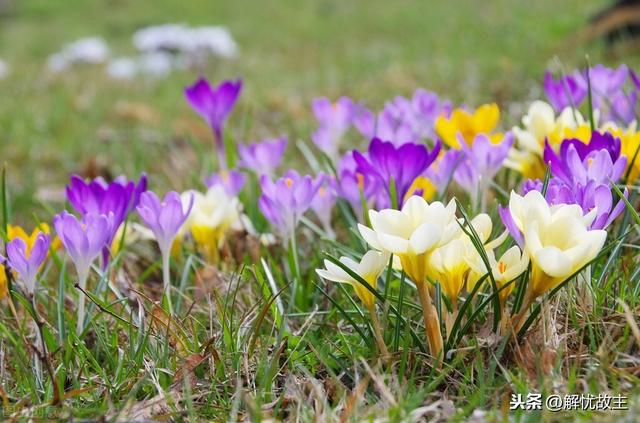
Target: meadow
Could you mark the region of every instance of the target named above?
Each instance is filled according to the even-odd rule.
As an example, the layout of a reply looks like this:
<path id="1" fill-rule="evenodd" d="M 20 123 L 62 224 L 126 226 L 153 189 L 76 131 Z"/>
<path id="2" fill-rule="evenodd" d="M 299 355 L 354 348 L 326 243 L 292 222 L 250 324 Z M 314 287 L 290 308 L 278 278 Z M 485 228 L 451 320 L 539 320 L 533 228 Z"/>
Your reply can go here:
<path id="1" fill-rule="evenodd" d="M 0 1 L 0 56 L 12 69 L 0 83 L 0 140 L 2 144 L 1 223 L 3 268 L 0 277 L 0 415 L 6 419 L 37 419 L 245 421 L 631 421 L 638 408 L 640 356 L 637 186 L 640 134 L 637 129 L 638 59 L 627 50 L 598 41 L 578 43 L 576 35 L 606 2 L 423 1 L 223 1 Z M 46 57 L 77 38 L 98 35 L 118 54 L 132 54 L 131 35 L 142 27 L 169 22 L 226 25 L 240 47 L 237 58 L 207 60 L 160 77 L 109 78 L 103 65 L 81 65 L 56 73 L 46 70 Z M 553 410 L 551 396 L 565 401 Z"/>

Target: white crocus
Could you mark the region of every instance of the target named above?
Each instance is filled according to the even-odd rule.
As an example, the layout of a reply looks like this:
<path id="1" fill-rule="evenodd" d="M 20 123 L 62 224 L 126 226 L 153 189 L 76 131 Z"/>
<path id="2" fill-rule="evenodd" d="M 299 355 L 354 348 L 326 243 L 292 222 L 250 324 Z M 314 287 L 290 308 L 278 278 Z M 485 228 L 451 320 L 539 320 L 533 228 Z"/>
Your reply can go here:
<path id="1" fill-rule="evenodd" d="M 540 192 L 531 190 L 524 197 L 512 192 L 510 198 L 509 209 L 515 223 L 524 236 L 525 249 L 532 262 L 532 275 L 529 285 L 529 295 L 531 300 L 555 287 L 583 267 L 590 261 L 595 258 L 604 245 L 607 233 L 603 230 L 589 230 L 589 226 L 595 217 L 596 208 L 584 215 L 579 205 L 562 205 L 549 206 Z"/>
<path id="2" fill-rule="evenodd" d="M 371 229 L 359 223 L 358 228 L 365 241 L 374 249 L 399 256 L 403 269 L 416 284 L 419 294 L 422 307 L 426 333 L 432 355 L 438 357 L 441 353 L 443 345 L 438 315 L 436 309 L 432 303 L 427 283 L 427 276 L 431 274 L 428 264 L 430 255 L 436 248 L 444 246 L 455 238 L 460 230 L 455 214 L 457 205 L 453 199 L 446 206 L 440 202 L 434 202 L 430 204 L 422 197 L 412 196 L 406 201 L 401 210 L 387 209 L 379 211 L 370 210 L 369 215 Z"/>
<path id="3" fill-rule="evenodd" d="M 347 283 L 352 285 L 358 297 L 368 309 L 373 326 L 377 344 L 381 354 L 386 358 L 389 356 L 384 340 L 380 324 L 375 309 L 375 296 L 369 289 L 354 278 L 342 268 L 329 260 L 324 260 L 325 269 L 316 269 L 317 274 L 324 279 L 340 283 Z M 376 289 L 378 279 L 384 269 L 388 265 L 389 259 L 389 254 L 377 251 L 369 250 L 362 258 L 359 262 L 344 256 L 340 258 L 340 262 L 354 273 L 360 276 L 371 288 Z"/>
<path id="4" fill-rule="evenodd" d="M 191 233 L 195 242 L 210 259 L 215 259 L 219 248 L 229 230 L 243 230 L 239 199 L 227 195 L 223 187 L 217 185 L 208 189 L 206 193 L 195 191 L 188 191 L 182 194 L 184 199 L 193 196 L 193 207 L 188 219 L 183 227 Z"/>

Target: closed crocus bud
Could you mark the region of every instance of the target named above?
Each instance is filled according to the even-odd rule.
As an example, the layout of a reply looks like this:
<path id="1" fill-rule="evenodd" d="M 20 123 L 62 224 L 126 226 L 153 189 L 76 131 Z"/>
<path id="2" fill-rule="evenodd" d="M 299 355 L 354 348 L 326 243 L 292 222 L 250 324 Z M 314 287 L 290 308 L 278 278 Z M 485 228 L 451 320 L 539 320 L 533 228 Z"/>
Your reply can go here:
<path id="1" fill-rule="evenodd" d="M 24 285 L 25 291 L 32 295 L 34 294 L 37 280 L 37 274 L 47 255 L 50 243 L 50 236 L 39 232 L 30 246 L 22 238 L 16 238 L 6 244 L 7 257 L 7 262 L 10 268 L 18 274 L 19 278 Z"/>

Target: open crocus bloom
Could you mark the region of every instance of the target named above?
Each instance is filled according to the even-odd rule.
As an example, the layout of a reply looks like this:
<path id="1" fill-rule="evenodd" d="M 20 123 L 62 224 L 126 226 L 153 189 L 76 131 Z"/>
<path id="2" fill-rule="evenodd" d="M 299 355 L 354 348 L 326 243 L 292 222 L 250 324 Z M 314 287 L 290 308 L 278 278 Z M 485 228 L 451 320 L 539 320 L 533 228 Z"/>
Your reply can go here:
<path id="1" fill-rule="evenodd" d="M 531 190 L 523 197 L 512 191 L 508 208 L 512 217 L 512 222 L 523 235 L 525 249 L 532 261 L 532 276 L 529 286 L 532 299 L 555 287 L 583 267 L 596 256 L 604 244 L 606 237 L 606 230 L 588 230 L 596 215 L 596 208 L 584 216 L 581 206 L 563 204 L 550 207 L 540 192 Z"/>
<path id="2" fill-rule="evenodd" d="M 459 137 L 460 134 L 467 145 L 471 145 L 478 134 L 490 134 L 498 124 L 500 116 L 500 112 L 498 106 L 494 103 L 481 105 L 472 113 L 460 108 L 453 110 L 450 117 L 440 116 L 435 123 L 435 131 L 449 147 L 456 149 L 461 149 Z M 501 134 L 490 135 L 491 140 L 496 142 L 503 138 Z"/>
<path id="3" fill-rule="evenodd" d="M 380 211 L 370 210 L 369 217 L 372 228 L 359 224 L 358 229 L 365 240 L 373 249 L 399 255 L 403 268 L 416 284 L 426 282 L 427 272 L 427 258 L 430 253 L 449 242 L 459 233 L 460 229 L 455 218 L 456 205 L 454 200 L 450 201 L 447 206 L 440 202 L 427 203 L 422 197 L 411 196 L 400 210 L 386 209 Z"/>
<path id="4" fill-rule="evenodd" d="M 370 250 L 361 258 L 360 263 L 348 257 L 341 257 L 340 262 L 360 276 L 375 290 L 378 278 L 388 263 L 389 259 L 388 254 L 377 251 Z M 327 280 L 342 283 L 347 283 L 352 285 L 359 299 L 369 308 L 373 307 L 375 300 L 374 296 L 369 289 L 350 276 L 347 272 L 337 265 L 326 259 L 324 262 L 326 269 L 315 269 L 318 275 Z"/>

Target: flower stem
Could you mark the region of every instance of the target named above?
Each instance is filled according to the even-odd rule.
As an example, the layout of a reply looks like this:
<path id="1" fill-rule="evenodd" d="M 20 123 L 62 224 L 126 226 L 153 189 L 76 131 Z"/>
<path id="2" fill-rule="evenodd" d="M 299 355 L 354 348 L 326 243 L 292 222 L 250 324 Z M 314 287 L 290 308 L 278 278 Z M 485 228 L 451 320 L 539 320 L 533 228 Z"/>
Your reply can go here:
<path id="1" fill-rule="evenodd" d="M 161 251 L 162 259 L 163 285 L 164 289 L 163 290 L 164 295 L 163 295 L 167 302 L 169 312 L 172 316 L 173 312 L 170 291 L 170 287 L 171 283 L 170 278 L 170 249 L 167 251 Z"/>
<path id="2" fill-rule="evenodd" d="M 83 269 L 78 271 L 78 278 L 79 286 L 81 290 L 78 300 L 78 309 L 76 331 L 76 335 L 80 336 L 82 332 L 84 327 L 85 309 L 85 295 L 83 291 L 86 290 L 86 286 L 88 277 L 88 269 Z"/>
<path id="3" fill-rule="evenodd" d="M 380 324 L 375 308 L 375 304 L 372 303 L 367 305 L 375 335 L 377 345 L 379 351 L 382 356 L 383 361 L 387 362 L 390 356 L 383 338 L 382 332 Z"/>
<path id="4" fill-rule="evenodd" d="M 432 303 L 428 288 L 425 282 L 416 282 L 423 311 L 423 314 L 425 329 L 431 355 L 439 360 L 443 349 L 443 340 L 440 328 L 440 324 L 436 308 Z"/>

